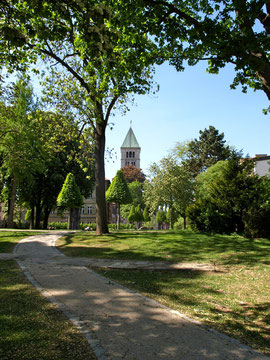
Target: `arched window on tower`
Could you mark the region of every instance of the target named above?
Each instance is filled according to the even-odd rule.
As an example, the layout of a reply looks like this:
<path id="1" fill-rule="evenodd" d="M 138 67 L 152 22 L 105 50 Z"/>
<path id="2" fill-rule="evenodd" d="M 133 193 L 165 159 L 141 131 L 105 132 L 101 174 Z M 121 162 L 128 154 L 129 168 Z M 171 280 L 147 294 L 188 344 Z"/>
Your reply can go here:
<path id="1" fill-rule="evenodd" d="M 128 158 L 128 152 L 126 152 L 126 158 Z"/>
<path id="2" fill-rule="evenodd" d="M 135 158 L 135 152 L 133 152 L 133 158 Z"/>
<path id="3" fill-rule="evenodd" d="M 129 155 L 130 159 L 132 156 L 132 152 L 130 150 Z"/>

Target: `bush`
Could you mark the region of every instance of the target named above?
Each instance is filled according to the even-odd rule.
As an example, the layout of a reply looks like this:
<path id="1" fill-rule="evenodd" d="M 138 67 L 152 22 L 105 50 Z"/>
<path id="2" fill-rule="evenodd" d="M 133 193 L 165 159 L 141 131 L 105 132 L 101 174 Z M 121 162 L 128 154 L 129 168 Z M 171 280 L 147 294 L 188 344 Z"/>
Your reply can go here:
<path id="1" fill-rule="evenodd" d="M 244 227 L 244 235 L 247 237 L 252 238 L 256 238 L 261 237 L 270 238 L 270 209 L 265 206 L 261 206 L 263 207 L 255 208 L 251 208 L 245 213 L 243 217 Z"/>
<path id="2" fill-rule="evenodd" d="M 81 230 L 86 230 L 84 229 L 89 228 L 91 230 L 96 231 L 96 224 L 94 223 L 80 223 L 80 226 Z"/>
<path id="3" fill-rule="evenodd" d="M 136 230 L 136 226 L 133 224 L 124 224 L 120 223 L 120 230 Z M 109 224 L 108 226 L 109 230 L 117 230 L 117 224 Z"/>
<path id="4" fill-rule="evenodd" d="M 184 228 L 184 219 L 181 217 L 180 217 L 174 222 L 173 229 L 176 230 L 180 230 Z"/>
<path id="5" fill-rule="evenodd" d="M 60 229 L 67 229 L 68 227 L 68 223 L 66 222 L 52 222 L 48 224 L 48 229 L 51 229 L 49 228 L 57 230 Z"/>
<path id="6" fill-rule="evenodd" d="M 234 226 L 234 219 L 220 209 L 219 209 L 210 202 L 206 201 L 203 201 L 199 199 L 188 207 L 187 214 L 192 231 L 193 230 L 201 232 L 216 233 L 230 233 L 235 231 Z"/>

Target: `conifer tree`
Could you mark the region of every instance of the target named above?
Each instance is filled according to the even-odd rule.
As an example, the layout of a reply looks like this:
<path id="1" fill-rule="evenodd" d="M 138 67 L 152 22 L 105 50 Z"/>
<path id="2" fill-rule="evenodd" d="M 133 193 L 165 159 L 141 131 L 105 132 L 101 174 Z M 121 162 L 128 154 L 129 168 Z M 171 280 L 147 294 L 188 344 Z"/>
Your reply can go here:
<path id="1" fill-rule="evenodd" d="M 128 218 L 128 220 L 130 223 L 134 223 L 136 218 L 135 210 L 135 206 L 133 205 L 132 204 Z"/>
<path id="2" fill-rule="evenodd" d="M 151 217 L 150 217 L 148 208 L 146 206 L 143 212 L 143 218 L 144 222 L 148 222 L 151 221 Z"/>
<path id="3" fill-rule="evenodd" d="M 126 204 L 132 202 L 132 198 L 126 181 L 123 172 L 120 170 L 118 170 L 116 175 L 113 180 L 112 183 L 106 193 L 106 199 L 107 201 L 112 203 L 116 203 L 117 207 L 117 230 L 119 230 L 120 224 L 120 205 L 122 204 Z"/>
<path id="4" fill-rule="evenodd" d="M 76 182 L 74 175 L 70 172 L 67 176 L 62 188 L 58 196 L 57 200 L 57 204 L 59 208 L 65 209 L 69 209 L 70 212 L 69 217 L 69 229 L 76 230 L 74 229 L 79 229 L 80 219 L 80 208 L 83 203 L 83 198 L 80 192 L 80 190 Z"/>

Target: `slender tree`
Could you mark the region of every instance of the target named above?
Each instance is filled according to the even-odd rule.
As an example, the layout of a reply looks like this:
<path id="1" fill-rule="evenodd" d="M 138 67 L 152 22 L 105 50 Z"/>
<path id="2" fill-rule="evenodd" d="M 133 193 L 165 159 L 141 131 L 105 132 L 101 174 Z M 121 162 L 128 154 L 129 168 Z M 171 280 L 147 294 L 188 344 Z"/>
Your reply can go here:
<path id="1" fill-rule="evenodd" d="M 83 203 L 83 199 L 79 188 L 76 183 L 75 176 L 70 172 L 67 176 L 62 188 L 58 196 L 57 200 L 57 204 L 60 208 L 65 209 L 69 209 L 69 229 L 75 230 L 79 229 L 80 225 L 80 208 Z"/>
<path id="2" fill-rule="evenodd" d="M 122 204 L 126 204 L 132 202 L 132 198 L 130 193 L 129 188 L 125 179 L 122 171 L 118 169 L 117 173 L 112 182 L 106 193 L 106 199 L 108 202 L 115 203 L 117 206 L 117 230 L 119 230 L 120 226 L 120 205 Z"/>

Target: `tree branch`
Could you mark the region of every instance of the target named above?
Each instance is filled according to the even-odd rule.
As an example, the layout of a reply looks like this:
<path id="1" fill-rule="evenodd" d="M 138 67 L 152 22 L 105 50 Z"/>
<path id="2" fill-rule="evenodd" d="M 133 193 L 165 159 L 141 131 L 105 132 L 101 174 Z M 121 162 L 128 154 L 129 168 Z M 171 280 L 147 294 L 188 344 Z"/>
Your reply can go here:
<path id="1" fill-rule="evenodd" d="M 45 49 L 41 49 L 40 51 L 44 54 L 54 59 L 58 62 L 64 67 L 79 81 L 83 88 L 85 88 L 88 93 L 90 94 L 90 89 L 88 85 L 85 81 L 73 68 L 57 55 L 55 54 L 48 43 L 46 43 L 48 47 L 49 50 Z M 34 48 L 34 46 L 28 45 L 32 48 Z M 94 101 L 94 98 L 93 99 Z"/>
<path id="2" fill-rule="evenodd" d="M 114 97 L 110 103 L 110 104 L 107 110 L 105 118 L 105 125 L 106 127 L 110 116 L 110 114 L 111 112 L 118 99 L 118 96 L 114 96 Z"/>
<path id="3" fill-rule="evenodd" d="M 180 10 L 175 6 L 174 5 L 163 0 L 144 0 L 146 4 L 155 6 L 157 5 L 161 5 L 169 9 L 168 16 L 173 13 L 177 14 L 180 17 L 185 20 L 190 25 L 192 25 L 198 29 L 202 30 L 201 29 L 201 25 L 199 21 L 195 19 L 191 16 Z"/>

